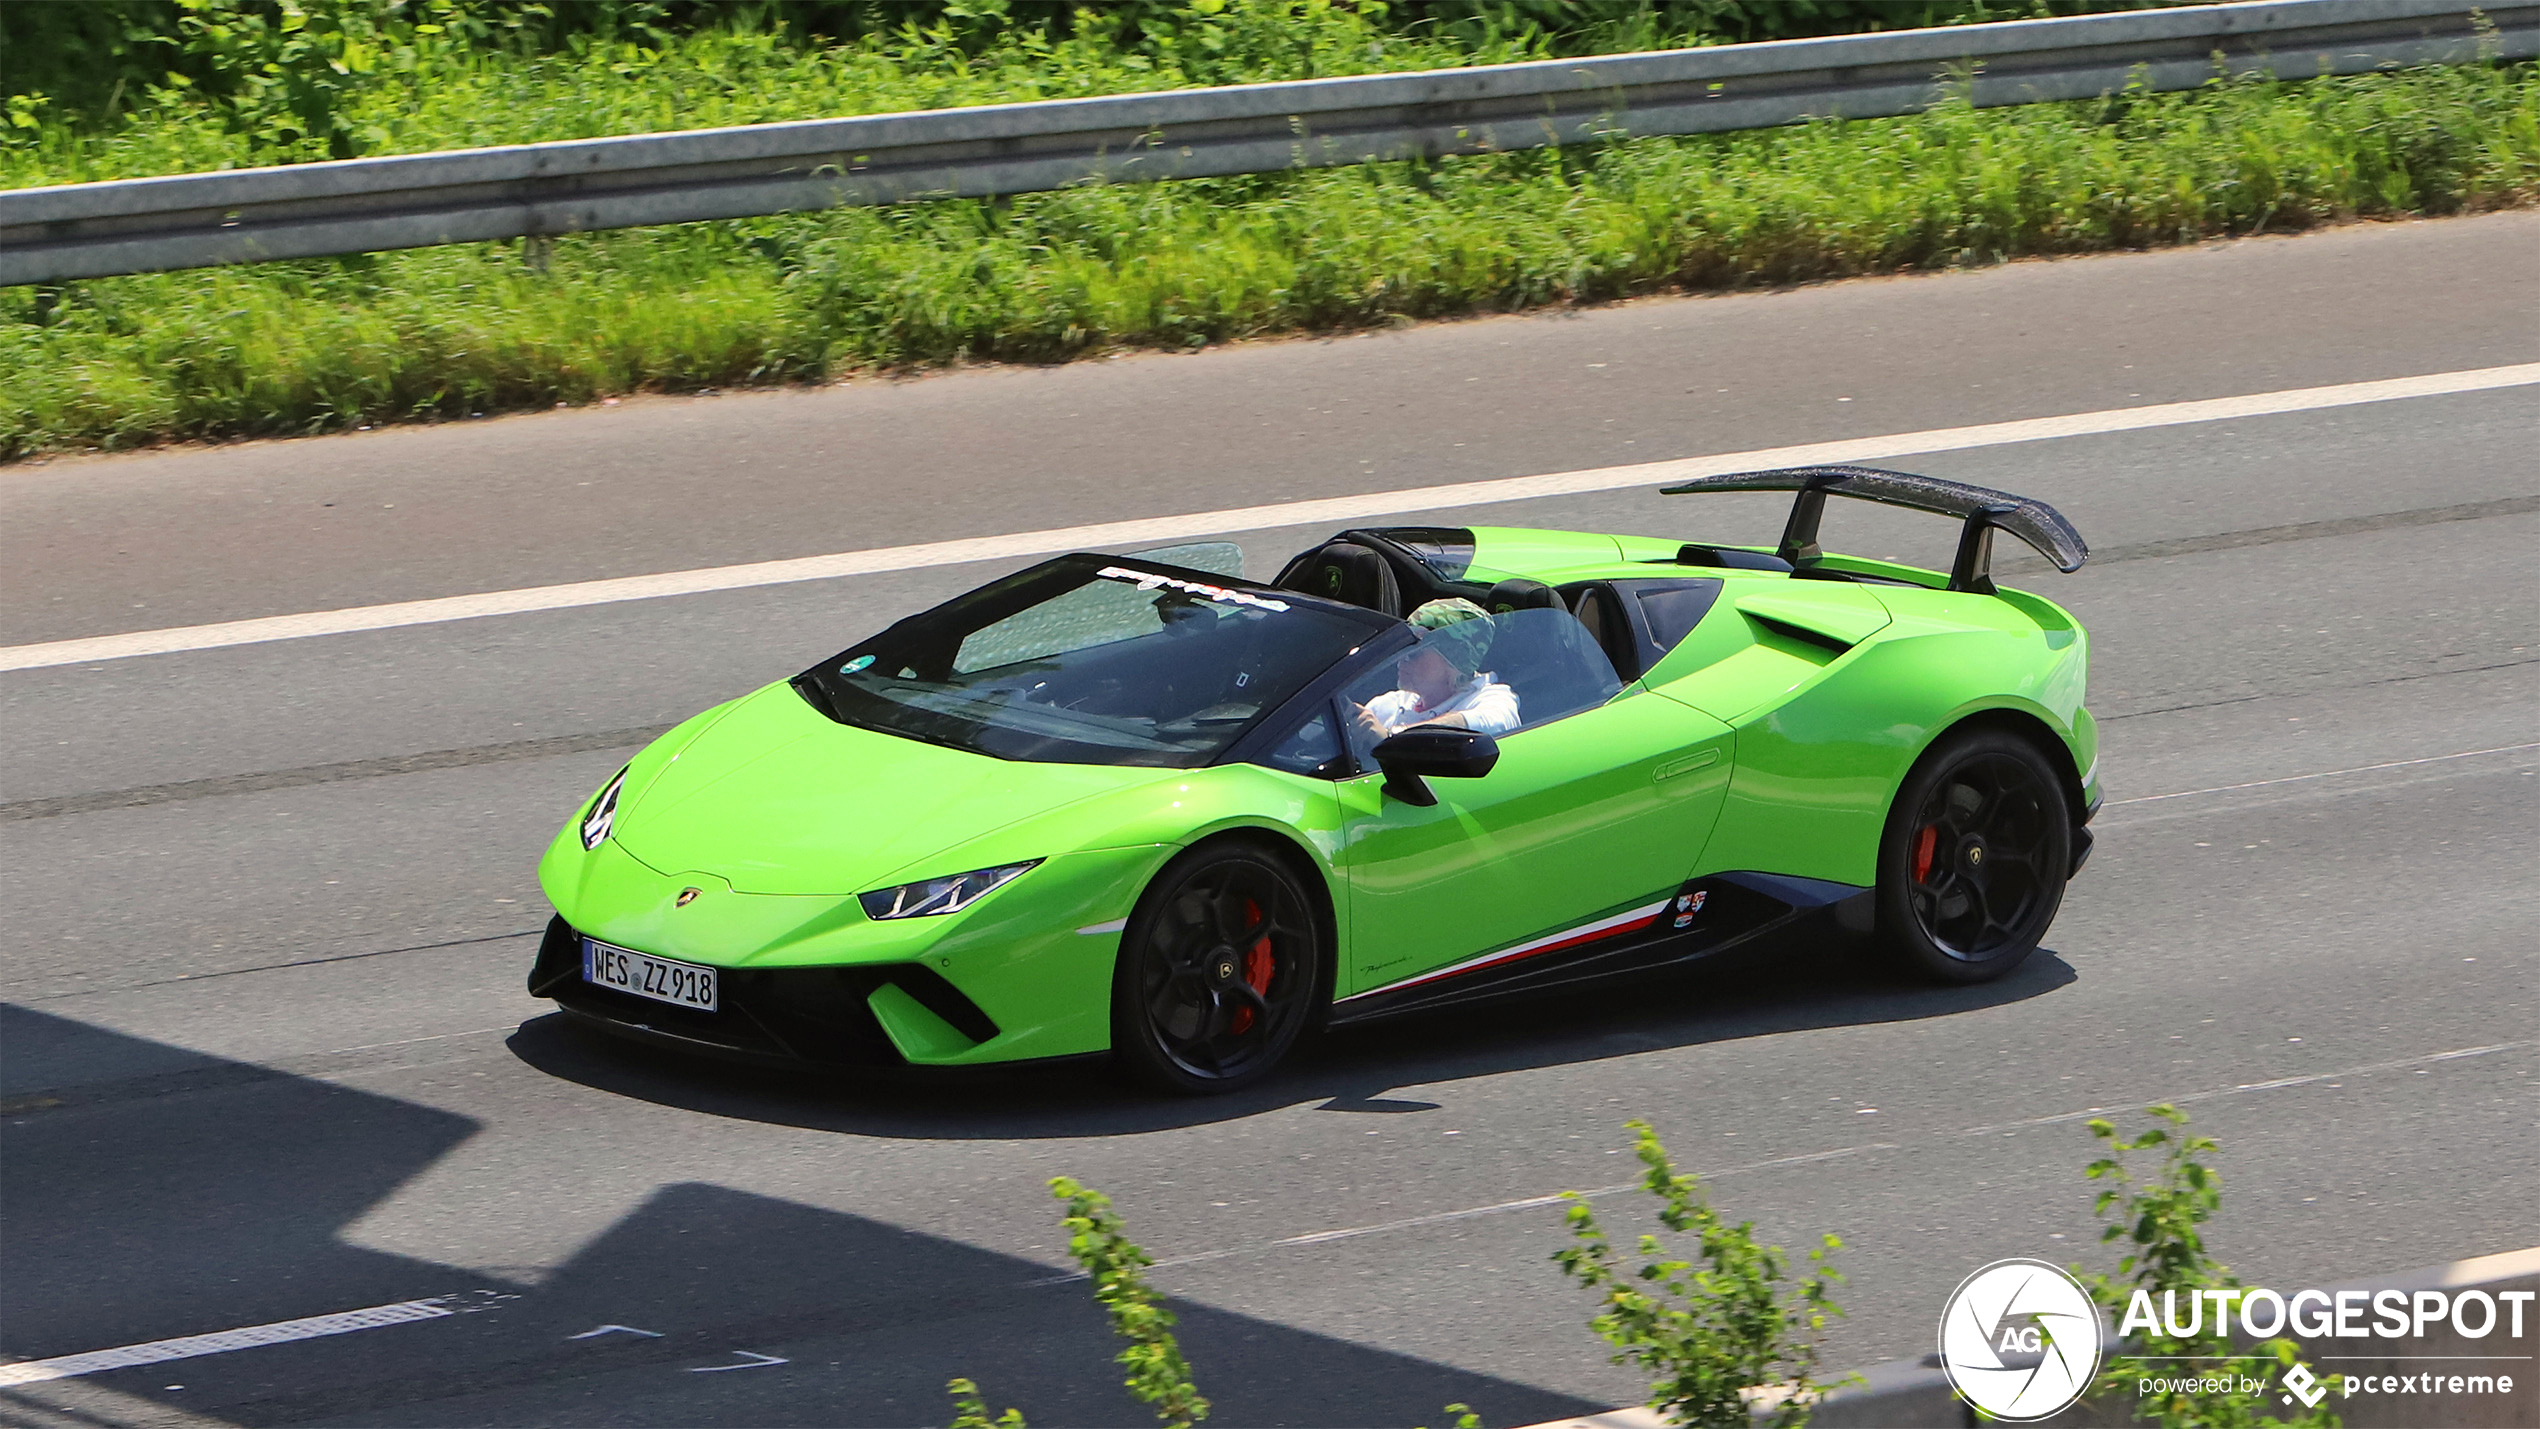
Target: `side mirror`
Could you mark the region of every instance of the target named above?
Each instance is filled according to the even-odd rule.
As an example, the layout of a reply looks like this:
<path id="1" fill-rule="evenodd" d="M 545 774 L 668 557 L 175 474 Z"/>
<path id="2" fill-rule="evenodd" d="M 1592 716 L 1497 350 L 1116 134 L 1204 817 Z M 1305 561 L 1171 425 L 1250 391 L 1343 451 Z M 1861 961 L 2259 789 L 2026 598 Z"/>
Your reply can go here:
<path id="1" fill-rule="evenodd" d="M 1436 805 L 1437 799 L 1422 777 L 1479 778 L 1491 772 L 1499 757 L 1499 747 L 1492 735 L 1458 727 L 1423 725 L 1404 730 L 1376 744 L 1371 755 L 1386 775 L 1384 791 L 1407 803 L 1424 807 Z"/>

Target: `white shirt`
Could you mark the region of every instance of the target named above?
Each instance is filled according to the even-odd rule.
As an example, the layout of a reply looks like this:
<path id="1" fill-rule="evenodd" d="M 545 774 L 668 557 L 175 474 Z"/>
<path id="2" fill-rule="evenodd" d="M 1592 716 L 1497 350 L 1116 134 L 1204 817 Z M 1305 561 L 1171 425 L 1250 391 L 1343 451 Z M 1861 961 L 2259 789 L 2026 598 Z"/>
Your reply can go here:
<path id="1" fill-rule="evenodd" d="M 1465 727 L 1494 736 L 1515 730 L 1521 724 L 1518 695 L 1510 686 L 1497 682 L 1491 671 L 1479 672 L 1447 699 L 1433 706 L 1426 705 L 1414 692 L 1398 689 L 1368 701 L 1365 708 L 1379 721 L 1388 734 L 1450 714 L 1462 714 Z"/>

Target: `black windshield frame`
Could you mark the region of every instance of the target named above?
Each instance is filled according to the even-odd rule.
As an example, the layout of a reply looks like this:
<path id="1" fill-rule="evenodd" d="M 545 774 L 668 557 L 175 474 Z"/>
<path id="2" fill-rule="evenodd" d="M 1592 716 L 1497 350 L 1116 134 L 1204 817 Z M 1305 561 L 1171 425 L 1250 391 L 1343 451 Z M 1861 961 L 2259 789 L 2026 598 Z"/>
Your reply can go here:
<path id="1" fill-rule="evenodd" d="M 1013 573 L 901 621 L 796 675 L 790 683 L 811 706 L 836 723 L 1016 762 L 1073 763 L 1192 769 L 1224 762 L 1318 688 L 1328 688 L 1333 668 L 1356 665 L 1369 642 L 1403 621 L 1362 608 L 1226 576 L 1131 556 L 1074 552 Z M 1072 738 L 1046 729 L 1031 730 L 879 694 L 866 683 L 902 684 L 900 675 L 859 682 L 842 668 L 866 657 L 899 665 L 909 686 L 955 679 L 951 659 L 942 653 L 995 624 L 1105 579 L 1106 568 L 1154 578 L 1165 596 L 1181 590 L 1194 600 L 1297 612 L 1335 634 L 1328 659 L 1314 658 L 1280 672 L 1295 682 L 1236 723 L 1210 734 L 1208 748 L 1147 748 Z M 920 672 L 910 660 L 914 650 L 936 659 L 940 667 Z M 1115 649 L 1133 642 L 1123 640 L 1083 650 Z"/>

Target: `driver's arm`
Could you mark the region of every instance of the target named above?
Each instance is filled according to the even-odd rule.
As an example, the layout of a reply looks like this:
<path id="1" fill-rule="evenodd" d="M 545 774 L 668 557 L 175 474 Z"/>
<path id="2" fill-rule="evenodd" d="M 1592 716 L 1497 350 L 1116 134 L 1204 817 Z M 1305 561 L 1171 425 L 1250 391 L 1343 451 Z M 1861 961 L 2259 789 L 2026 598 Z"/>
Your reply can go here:
<path id="1" fill-rule="evenodd" d="M 1352 717 L 1363 730 L 1380 738 L 1398 731 L 1403 725 L 1409 697 L 1401 691 L 1393 691 L 1375 697 L 1363 705 L 1351 704 Z"/>
<path id="2" fill-rule="evenodd" d="M 1493 683 L 1480 690 L 1465 709 L 1450 717 L 1459 726 L 1494 736 L 1510 733 L 1520 727 L 1522 721 L 1517 693 L 1505 684 Z"/>

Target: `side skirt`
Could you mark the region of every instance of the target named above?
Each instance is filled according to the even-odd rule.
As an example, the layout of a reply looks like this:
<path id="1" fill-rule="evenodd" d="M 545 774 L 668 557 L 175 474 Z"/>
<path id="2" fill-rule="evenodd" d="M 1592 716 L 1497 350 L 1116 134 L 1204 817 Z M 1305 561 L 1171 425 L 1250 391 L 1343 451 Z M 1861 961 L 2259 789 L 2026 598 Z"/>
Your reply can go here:
<path id="1" fill-rule="evenodd" d="M 1633 975 L 1709 957 L 1817 921 L 1854 934 L 1869 931 L 1874 913 L 1872 890 L 1844 883 L 1755 872 L 1723 872 L 1691 879 L 1663 902 L 1612 915 L 1336 1001 L 1326 1024 L 1335 1027 L 1465 1002 L 1527 994 L 1568 985 Z"/>

